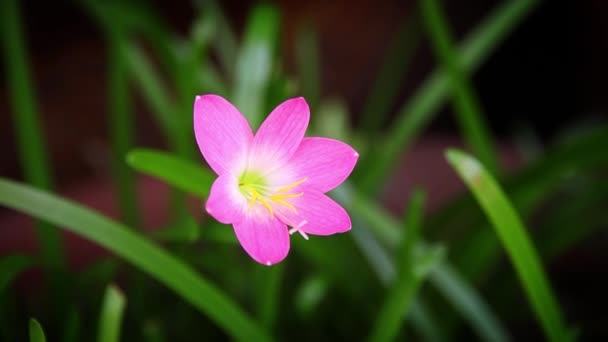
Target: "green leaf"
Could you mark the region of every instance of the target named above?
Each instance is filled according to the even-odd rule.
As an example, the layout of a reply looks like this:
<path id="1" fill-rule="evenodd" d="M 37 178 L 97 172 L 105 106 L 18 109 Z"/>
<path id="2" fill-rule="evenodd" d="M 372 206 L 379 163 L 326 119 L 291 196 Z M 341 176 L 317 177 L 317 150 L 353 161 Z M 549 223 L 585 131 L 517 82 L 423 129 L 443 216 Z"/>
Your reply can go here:
<path id="1" fill-rule="evenodd" d="M 158 178 L 179 189 L 199 196 L 203 198 L 207 197 L 209 193 L 211 185 L 216 177 L 211 172 L 195 163 L 175 156 L 169 153 L 150 149 L 137 149 L 130 152 L 127 156 L 127 163 L 132 167 L 139 171 Z"/>
<path id="2" fill-rule="evenodd" d="M 233 29 L 229 23 L 227 18 L 216 0 L 198 0 L 194 2 L 202 11 L 207 13 L 209 18 L 212 18 L 217 21 L 217 29 L 214 36 L 213 44 L 217 50 L 220 63 L 227 74 L 229 80 L 232 80 L 235 69 L 237 58 L 238 42 Z"/>
<path id="3" fill-rule="evenodd" d="M 125 39 L 121 34 L 111 34 L 107 39 L 109 47 L 108 86 L 107 90 L 109 107 L 108 123 L 113 150 L 113 171 L 117 190 L 117 198 L 119 202 L 122 216 L 126 223 L 134 227 L 138 226 L 137 202 L 134 176 L 133 172 L 124 161 L 124 157 L 133 144 L 134 125 L 129 93 L 128 71 L 124 57 Z"/>
<path id="4" fill-rule="evenodd" d="M 418 13 L 414 12 L 408 18 L 403 20 L 402 26 L 397 36 L 384 57 L 381 68 L 367 97 L 361 115 L 361 122 L 360 127 L 367 132 L 375 133 L 384 124 L 391 109 L 407 76 L 409 71 L 409 67 L 415 55 L 416 50 L 419 45 L 421 36 L 420 22 Z"/>
<path id="5" fill-rule="evenodd" d="M 35 264 L 31 257 L 23 255 L 10 255 L 0 258 L 0 293 L 2 293 L 6 287 L 10 284 L 17 275 Z"/>
<path id="6" fill-rule="evenodd" d="M 469 321 L 476 334 L 484 340 L 489 341 L 510 341 L 508 335 L 494 314 L 482 299 L 474 288 L 463 279 L 454 268 L 446 263 L 436 267 L 429 277 L 432 285 L 452 304 L 453 308 Z"/>
<path id="7" fill-rule="evenodd" d="M 30 319 L 29 324 L 29 330 L 30 342 L 46 342 L 46 338 L 43 330 L 42 327 L 38 321 L 34 319 Z"/>
<path id="8" fill-rule="evenodd" d="M 122 225 L 79 205 L 56 196 L 10 180 L 0 179 L 0 204 L 49 222 L 97 243 L 129 262 L 142 271 L 148 274 L 172 290 L 207 316 L 227 333 L 237 340 L 256 340 L 263 341 L 270 340 L 269 336 L 226 295 L 187 265 Z"/>
<path id="9" fill-rule="evenodd" d="M 26 40 L 24 36 L 20 10 L 21 2 L 16 0 L 0 1 L 0 39 L 3 45 L 5 68 L 8 88 L 13 115 L 16 143 L 25 178 L 27 182 L 39 188 L 48 189 L 52 188 L 52 177 L 47 155 L 45 149 L 45 140 L 39 117 L 38 109 L 30 74 L 28 54 L 26 48 Z M 38 222 L 36 227 L 43 263 L 50 268 L 59 269 L 64 266 L 64 260 L 61 241 L 57 232 L 51 227 L 46 224 Z M 52 283 L 59 282 L 55 278 Z"/>
<path id="10" fill-rule="evenodd" d="M 562 316 L 536 251 L 519 216 L 495 180 L 477 160 L 461 151 L 453 150 L 447 150 L 446 157 L 473 193 L 478 202 L 488 217 L 515 267 L 517 273 L 536 314 L 540 320 L 547 338 L 553 341 L 563 340 L 569 336 L 567 329 L 564 325 Z"/>
<path id="11" fill-rule="evenodd" d="M 306 98 L 312 112 L 314 113 L 319 103 L 321 87 L 321 74 L 319 44 L 317 35 L 312 26 L 308 24 L 299 27 L 296 38 L 295 48 L 296 50 L 296 60 L 302 96 Z"/>
<path id="12" fill-rule="evenodd" d="M 118 342 L 120 339 L 120 334 L 123 315 L 126 303 L 126 300 L 123 293 L 114 285 L 109 285 L 106 289 L 102 304 L 102 307 L 99 319 L 98 328 L 98 335 L 97 342 Z"/>
<path id="13" fill-rule="evenodd" d="M 164 227 L 152 233 L 152 237 L 163 241 L 192 243 L 199 240 L 201 234 L 198 222 L 190 215 L 186 215 L 178 222 L 174 223 L 167 227 Z"/>
<path id="14" fill-rule="evenodd" d="M 432 119 L 446 99 L 449 88 L 448 78 L 445 72 L 439 70 L 432 73 L 430 77 L 419 87 L 417 92 L 401 107 L 397 121 L 391 125 L 392 129 L 387 133 L 383 144 L 378 144 L 380 153 L 373 154 L 359 170 L 360 178 L 360 189 L 366 194 L 377 190 L 396 161 L 399 160 L 399 156 L 404 155 L 409 145 L 422 130 Z M 534 0 L 528 1 L 507 1 L 480 23 L 461 45 L 459 56 L 459 62 L 463 69 L 470 73 L 477 69 L 480 65 L 498 45 L 540 1 Z"/>
<path id="15" fill-rule="evenodd" d="M 398 335 L 402 321 L 408 313 L 417 293 L 428 273 L 443 258 L 443 249 L 427 249 L 423 255 L 415 255 L 413 247 L 416 245 L 419 235 L 420 221 L 422 216 L 424 193 L 416 191 L 412 196 L 406 218 L 406 228 L 408 233 L 401 242 L 397 263 L 398 274 L 387 294 L 383 305 L 377 317 L 369 341 L 393 341 Z"/>
<path id="16" fill-rule="evenodd" d="M 471 325 L 481 339 L 503 341 L 508 340 L 506 332 L 494 314 L 481 297 L 467 282 L 454 271 L 447 261 L 436 266 L 430 276 L 429 281 L 463 316 Z M 362 246 L 369 245 L 375 242 L 375 237 L 367 232 L 372 231 L 382 243 L 390 248 L 396 249 L 401 238 L 401 224 L 393 217 L 375 203 L 353 191 L 353 188 L 346 183 L 341 191 L 350 190 L 349 202 L 345 206 L 353 216 L 353 220 L 362 220 L 368 226 L 360 225 L 358 229 L 366 234 L 362 239 L 357 237 L 355 228 L 352 232 L 356 240 L 366 240 Z M 371 258 L 376 257 L 375 265 L 382 267 L 373 267 L 383 282 L 390 281 L 391 276 L 394 272 L 395 267 L 390 260 L 382 262 L 387 256 L 379 257 L 387 253 L 378 245 L 371 254 L 365 247 L 363 251 Z M 417 246 L 423 255 L 428 246 L 421 241 Z M 413 318 L 414 322 L 419 318 Z M 339 195 L 339 191 L 334 191 Z"/>
<path id="17" fill-rule="evenodd" d="M 238 57 L 233 96 L 234 103 L 247 118 L 253 129 L 257 128 L 263 119 L 264 100 L 274 61 L 274 55 L 279 36 L 280 17 L 277 8 L 265 4 L 255 6 L 250 15 L 246 28 L 244 42 Z"/>
<path id="18" fill-rule="evenodd" d="M 438 0 L 420 0 L 419 2 L 427 31 L 430 37 L 434 52 L 447 74 L 452 96 L 453 104 L 462 133 L 466 141 L 476 153 L 487 168 L 496 175 L 500 169 L 491 134 L 484 119 L 480 103 L 475 93 L 473 85 L 464 68 L 459 62 L 458 55 L 453 46 L 452 36 Z"/>

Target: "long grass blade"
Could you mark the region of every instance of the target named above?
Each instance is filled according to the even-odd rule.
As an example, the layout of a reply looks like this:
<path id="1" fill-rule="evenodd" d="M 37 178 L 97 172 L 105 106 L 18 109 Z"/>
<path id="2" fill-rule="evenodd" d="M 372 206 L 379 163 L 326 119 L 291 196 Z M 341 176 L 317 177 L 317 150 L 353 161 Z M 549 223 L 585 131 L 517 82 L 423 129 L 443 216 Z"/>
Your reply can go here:
<path id="1" fill-rule="evenodd" d="M 420 131 L 429 123 L 445 100 L 449 89 L 448 77 L 443 71 L 435 71 L 419 88 L 417 92 L 400 109 L 398 119 L 387 134 L 380 153 L 374 154 L 360 170 L 360 190 L 367 194 L 378 190 L 394 163 L 399 160 L 399 156 L 403 155 Z M 461 67 L 469 73 L 475 71 L 488 56 L 526 16 L 540 2 L 536 0 L 528 1 L 507 1 L 481 22 L 460 46 L 458 59 Z"/>
<path id="2" fill-rule="evenodd" d="M 555 341 L 560 341 L 566 339 L 570 336 L 564 324 L 560 309 L 554 296 L 535 249 L 519 216 L 495 180 L 477 160 L 462 152 L 455 150 L 450 150 L 445 154 L 448 160 L 471 190 L 480 205 L 488 217 L 515 267 L 517 273 L 535 312 L 541 322 L 544 331 L 548 339 Z"/>
<path id="3" fill-rule="evenodd" d="M 109 285 L 106 289 L 102 304 L 98 325 L 98 333 L 97 342 L 118 342 L 120 339 L 120 334 L 123 316 L 126 304 L 126 299 L 123 293 L 114 285 Z"/>
<path id="4" fill-rule="evenodd" d="M 267 341 L 271 338 L 224 293 L 181 261 L 134 233 L 126 227 L 79 205 L 50 194 L 19 183 L 0 178 L 0 204 L 49 222 L 97 243 L 127 261 L 165 285 L 207 316 L 227 333 L 237 340 L 252 340 Z"/>
<path id="5" fill-rule="evenodd" d="M 480 338 L 491 341 L 508 341 L 508 335 L 496 316 L 483 300 L 477 291 L 455 272 L 448 262 L 444 262 L 436 266 L 434 271 L 429 276 L 430 283 L 458 310 L 474 329 Z M 369 241 L 374 241 L 375 237 L 390 249 L 396 249 L 402 237 L 401 225 L 397 220 L 376 204 L 352 190 L 352 186 L 341 186 L 351 189 L 350 196 L 351 200 L 346 207 L 352 214 L 354 219 L 360 219 L 368 225 L 359 227 L 359 230 L 369 231 L 375 234 L 368 237 Z M 421 241 L 419 245 L 423 253 L 428 247 Z M 390 262 L 388 272 L 394 272 L 394 265 Z"/>
<path id="6" fill-rule="evenodd" d="M 263 119 L 264 101 L 274 62 L 274 57 L 279 35 L 280 18 L 278 9 L 270 5 L 259 5 L 253 8 L 246 27 L 245 38 L 238 57 L 233 94 L 234 105 L 241 109 L 253 128 L 257 128 Z"/>
<path id="7" fill-rule="evenodd" d="M 128 226 L 139 227 L 138 220 L 135 181 L 133 172 L 124 161 L 124 157 L 133 144 L 133 117 L 130 103 L 128 74 L 124 57 L 125 41 L 122 34 L 116 32 L 108 37 L 109 63 L 108 81 L 109 111 L 109 126 L 114 155 L 113 162 L 113 170 L 122 216 Z"/>
<path id="8" fill-rule="evenodd" d="M 395 40 L 385 55 L 381 68 L 365 102 L 361 116 L 361 128 L 368 132 L 374 133 L 384 124 L 389 112 L 397 97 L 401 86 L 409 71 L 409 67 L 420 41 L 421 33 L 421 27 L 417 11 L 405 19 L 402 27 Z"/>
<path id="9" fill-rule="evenodd" d="M 422 263 L 418 262 L 414 263 L 415 258 L 414 249 L 419 237 L 420 220 L 422 215 L 424 196 L 424 192 L 415 192 L 412 196 L 406 218 L 406 225 L 407 233 L 404 237 L 398 252 L 397 265 L 398 272 L 381 309 L 376 318 L 376 322 L 369 339 L 371 341 L 392 341 L 397 337 L 403 320 L 408 313 L 415 297 L 425 278 L 429 270 L 432 269 L 441 258 L 442 253 L 435 253 L 434 251 L 426 256 L 432 258 L 430 262 L 431 266 L 426 268 L 424 272 L 417 271 Z M 419 257 L 418 261 L 423 260 Z"/>
<path id="10" fill-rule="evenodd" d="M 302 95 L 306 98 L 313 114 L 318 107 L 320 98 L 321 86 L 321 71 L 319 45 L 318 37 L 313 27 L 309 23 L 301 26 L 298 32 L 296 40 L 296 58 L 298 73 Z"/>
<path id="11" fill-rule="evenodd" d="M 20 11 L 20 2 L 16 0 L 0 1 L 0 35 L 3 45 L 5 68 L 9 93 L 11 97 L 11 103 L 18 150 L 26 182 L 42 189 L 48 189 L 52 187 L 51 172 L 45 148 L 44 136 L 41 126 L 37 104 L 31 79 Z M 61 238 L 57 231 L 45 223 L 37 222 L 36 227 L 42 260 L 47 267 L 55 269 L 62 269 L 64 264 Z"/>
<path id="12" fill-rule="evenodd" d="M 430 38 L 435 55 L 440 62 L 447 75 L 450 91 L 452 95 L 452 102 L 465 140 L 475 152 L 486 167 L 494 174 L 498 174 L 499 169 L 499 163 L 493 143 L 491 134 L 484 119 L 479 99 L 477 97 L 472 83 L 463 67 L 459 62 L 457 52 L 453 46 L 453 38 L 438 0 L 420 0 L 419 3 L 427 32 Z"/>

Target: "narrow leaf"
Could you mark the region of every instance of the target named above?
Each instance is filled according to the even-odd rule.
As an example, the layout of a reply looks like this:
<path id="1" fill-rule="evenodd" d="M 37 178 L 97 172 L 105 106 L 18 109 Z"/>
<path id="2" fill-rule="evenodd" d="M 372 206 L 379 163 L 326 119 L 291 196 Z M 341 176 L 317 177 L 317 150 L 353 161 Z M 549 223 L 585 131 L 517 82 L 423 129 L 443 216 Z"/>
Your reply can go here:
<path id="1" fill-rule="evenodd" d="M 31 79 L 28 54 L 26 48 L 26 41 L 20 11 L 21 2 L 16 0 L 0 1 L 0 36 L 3 46 L 5 68 L 7 83 L 13 115 L 16 143 L 25 179 L 29 183 L 39 188 L 48 189 L 52 187 L 51 172 L 45 147 L 45 140 L 39 117 L 36 99 Z M 38 222 L 36 228 L 41 250 L 42 260 L 49 268 L 58 269 L 62 268 L 64 264 L 62 246 L 58 232 L 48 225 Z M 59 281 L 55 279 L 53 283 Z"/>
<path id="2" fill-rule="evenodd" d="M 120 334 L 123 315 L 126 303 L 126 300 L 123 293 L 114 285 L 110 285 L 106 289 L 102 304 L 102 307 L 99 319 L 98 328 L 98 335 L 97 342 L 118 342 L 120 339 Z"/>
<path id="3" fill-rule="evenodd" d="M 234 303 L 230 298 L 184 263 L 130 230 L 125 226 L 84 207 L 56 196 L 10 180 L 0 179 L 0 204 L 49 222 L 97 243 L 127 261 L 165 285 L 206 315 L 227 333 L 237 340 L 254 340 L 265 341 L 270 340 L 269 336 Z"/>
<path id="4" fill-rule="evenodd" d="M 370 193 L 378 189 L 393 165 L 405 152 L 421 130 L 429 123 L 445 100 L 449 89 L 447 75 L 442 71 L 437 70 L 419 87 L 417 92 L 401 107 L 397 121 L 393 123 L 392 128 L 386 135 L 384 142 L 381 146 L 381 153 L 375 153 L 361 168 L 360 189 L 365 193 Z M 506 1 L 475 28 L 459 48 L 459 63 L 469 74 L 476 70 L 508 35 L 539 2 L 538 0 L 528 1 Z"/>
<path id="5" fill-rule="evenodd" d="M 476 153 L 489 170 L 495 174 L 499 171 L 498 161 L 490 132 L 484 119 L 479 100 L 476 96 L 472 82 L 467 76 L 467 72 L 458 60 L 458 55 L 453 46 L 452 36 L 438 0 L 420 0 L 419 2 L 425 25 L 430 38 L 435 55 L 446 72 L 452 96 L 452 101 L 462 133 L 466 141 Z"/>
<path id="6" fill-rule="evenodd" d="M 169 153 L 148 149 L 137 149 L 130 152 L 127 157 L 127 163 L 137 170 L 163 180 L 181 190 L 189 192 L 204 198 L 208 196 L 211 185 L 216 177 L 212 173 L 193 162 L 179 158 Z"/>
<path id="7" fill-rule="evenodd" d="M 280 19 L 279 12 L 276 8 L 270 5 L 257 5 L 252 11 L 247 23 L 244 42 L 238 57 L 235 79 L 235 87 L 233 91 L 233 100 L 236 107 L 241 109 L 254 129 L 262 122 L 263 114 L 265 93 L 269 82 L 274 61 L 274 55 L 279 36 L 279 23 Z"/>
<path id="8" fill-rule="evenodd" d="M 563 340 L 569 336 L 560 311 L 536 251 L 519 216 L 495 180 L 478 161 L 463 152 L 455 150 L 449 150 L 446 154 L 447 159 L 470 189 L 489 219 L 515 267 L 518 275 L 536 314 L 540 320 L 547 338 L 553 341 Z"/>

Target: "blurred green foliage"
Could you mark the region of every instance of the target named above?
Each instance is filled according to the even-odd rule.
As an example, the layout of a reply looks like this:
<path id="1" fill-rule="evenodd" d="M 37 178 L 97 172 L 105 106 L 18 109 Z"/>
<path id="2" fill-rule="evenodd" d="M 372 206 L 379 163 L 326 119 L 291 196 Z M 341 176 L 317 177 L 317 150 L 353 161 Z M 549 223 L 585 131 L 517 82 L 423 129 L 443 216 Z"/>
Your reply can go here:
<path id="1" fill-rule="evenodd" d="M 108 56 L 108 125 L 113 147 L 114 175 L 123 223 L 113 221 L 80 205 L 48 192 L 52 180 L 44 152 L 44 141 L 37 117 L 37 101 L 31 85 L 18 1 L 1 1 L 2 37 L 17 140 L 26 180 L 31 186 L 0 178 L 0 203 L 58 227 L 42 226 L 38 237 L 42 247 L 40 255 L 13 255 L 0 258 L 0 339 L 26 340 L 28 318 L 38 316 L 52 340 L 153 341 L 234 339 L 239 340 L 358 340 L 366 336 L 374 342 L 409 338 L 437 341 L 471 338 L 502 342 L 520 336 L 512 330 L 514 309 L 509 301 L 522 286 L 532 302 L 526 315 L 539 320 L 548 340 L 571 339 L 561 315 L 559 293 L 553 293 L 542 265 L 591 234 L 607 219 L 601 204 L 606 202 L 608 188 L 600 176 L 608 162 L 608 126 L 587 131 L 556 145 L 512 175 L 503 175 L 470 76 L 537 5 L 533 0 L 504 1 L 457 45 L 438 0 L 420 0 L 420 11 L 407 20 L 389 52 L 361 111 L 362 125 L 351 127 L 349 110 L 339 98 L 323 98 L 319 37 L 310 24 L 301 25 L 295 37 L 297 75 L 288 75 L 282 67 L 279 43 L 283 25 L 279 8 L 268 4 L 252 6 L 242 38 L 238 37 L 216 1 L 198 1 L 189 36 L 176 35 L 150 4 L 140 1 L 80 1 L 82 12 L 94 19 L 106 41 Z M 287 97 L 304 94 L 314 110 L 310 135 L 334 136 L 356 146 L 362 157 L 354 176 L 332 194 L 350 212 L 354 224 L 351 233 L 312 241 L 292 240 L 293 252 L 284 263 L 268 269 L 244 258 L 230 229 L 208 218 L 199 220 L 185 209 L 187 193 L 203 202 L 215 177 L 198 158 L 192 131 L 192 103 L 196 94 L 216 93 L 230 98 L 256 127 L 273 107 Z M 404 219 L 391 215 L 377 198 L 394 166 L 447 100 L 453 103 L 463 138 L 479 159 L 452 151 L 448 158 L 472 190 L 424 218 L 424 189 L 411 194 Z M 141 231 L 134 184 L 136 171 L 150 175 L 172 185 L 174 214 L 166 229 L 150 234 Z M 432 44 L 439 66 L 401 107 L 389 130 L 381 131 L 415 51 L 425 38 Z M 71 231 L 113 252 L 79 274 L 65 272 L 56 228 Z M 141 96 L 167 142 L 168 152 L 133 147 L 136 124 L 131 104 L 136 93 Z M 39 265 L 61 282 L 61 292 L 41 289 L 31 301 L 18 296 L 14 280 L 19 273 Z M 30 320 L 30 341 L 45 340 L 40 323 Z M 505 251 L 516 266 L 502 271 L 500 262 Z M 524 224 L 533 214 L 540 230 L 527 230 Z M 50 310 L 46 304 L 60 301 L 63 310 Z M 577 201 L 554 201 L 565 193 Z M 552 205 L 554 214 L 541 211 L 542 205 Z M 469 166 L 476 165 L 478 173 L 466 173 Z M 108 284 L 119 281 L 124 292 Z"/>

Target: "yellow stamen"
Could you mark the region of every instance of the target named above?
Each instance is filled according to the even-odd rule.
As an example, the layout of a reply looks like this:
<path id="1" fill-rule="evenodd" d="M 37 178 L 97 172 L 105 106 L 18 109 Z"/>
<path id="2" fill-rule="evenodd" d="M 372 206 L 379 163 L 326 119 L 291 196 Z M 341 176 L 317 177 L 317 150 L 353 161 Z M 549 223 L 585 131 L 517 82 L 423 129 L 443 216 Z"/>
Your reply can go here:
<path id="1" fill-rule="evenodd" d="M 273 195 L 272 194 L 271 199 L 280 199 L 295 198 L 303 196 L 304 193 L 302 191 L 301 193 L 295 194 L 279 194 Z"/>
<path id="2" fill-rule="evenodd" d="M 268 203 L 264 197 L 260 196 L 259 198 L 260 202 L 264 205 L 269 212 L 272 220 L 273 217 L 274 218 L 273 210 L 269 203 Z"/>
<path id="3" fill-rule="evenodd" d="M 292 204 L 281 199 L 276 198 L 272 197 L 270 198 L 275 202 L 283 205 L 287 207 L 291 210 L 296 214 L 298 214 L 297 210 L 296 209 Z"/>
<path id="4" fill-rule="evenodd" d="M 305 178 L 289 185 L 281 188 L 277 190 L 277 193 L 280 193 L 285 192 L 307 181 L 307 177 L 305 177 Z"/>

